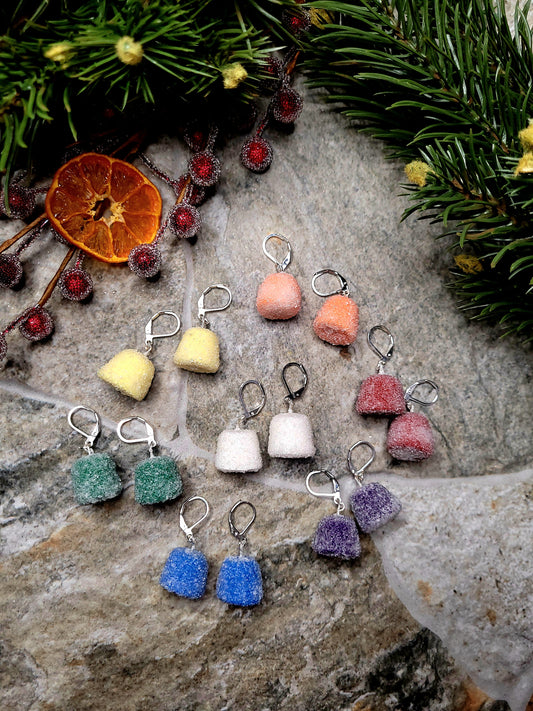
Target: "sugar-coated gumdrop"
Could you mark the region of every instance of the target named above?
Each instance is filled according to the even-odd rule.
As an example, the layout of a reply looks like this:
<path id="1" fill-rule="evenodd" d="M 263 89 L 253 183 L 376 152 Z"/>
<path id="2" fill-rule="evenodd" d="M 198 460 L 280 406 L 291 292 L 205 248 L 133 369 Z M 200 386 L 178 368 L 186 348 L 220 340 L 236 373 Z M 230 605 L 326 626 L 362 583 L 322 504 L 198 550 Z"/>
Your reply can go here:
<path id="1" fill-rule="evenodd" d="M 361 530 L 366 533 L 374 531 L 395 518 L 401 510 L 401 503 L 397 497 L 393 494 L 384 486 L 378 482 L 371 482 L 362 486 L 353 493 L 350 500 L 352 511 Z"/>
<path id="2" fill-rule="evenodd" d="M 361 415 L 382 415 L 387 416 L 400 415 L 406 412 L 405 396 L 402 385 L 396 377 L 385 374 L 376 374 L 368 377 L 362 382 L 355 406 L 357 412 Z"/>
<path id="3" fill-rule="evenodd" d="M 103 452 L 82 457 L 75 461 L 71 469 L 71 478 L 74 494 L 78 503 L 83 505 L 96 503 L 117 497 L 122 490 L 122 483 L 117 473 L 115 463 L 111 457 Z"/>
<path id="4" fill-rule="evenodd" d="M 409 412 L 394 419 L 390 426 L 387 437 L 387 450 L 394 458 L 403 461 L 420 461 L 428 458 L 434 453 L 434 439 L 430 423 L 423 414 Z"/>
<path id="5" fill-rule="evenodd" d="M 187 330 L 184 334 L 173 357 L 174 363 L 183 369 L 198 373 L 216 373 L 220 367 L 219 340 L 216 334 L 208 328 L 194 327 Z"/>
<path id="6" fill-rule="evenodd" d="M 216 587 L 217 597 L 225 603 L 245 607 L 257 605 L 261 602 L 263 595 L 262 577 L 260 567 L 255 559 L 244 556 L 229 556 L 223 562 L 218 575 Z"/>
<path id="7" fill-rule="evenodd" d="M 205 591 L 208 572 L 208 563 L 204 554 L 196 549 L 182 548 L 174 548 L 170 553 L 160 577 L 160 585 L 168 591 L 180 596 L 192 599 L 198 599 L 202 597 Z"/>
<path id="8" fill-rule="evenodd" d="M 335 345 L 349 345 L 354 342 L 357 334 L 359 319 L 359 312 L 357 304 L 350 298 L 343 295 L 337 294 L 327 298 L 315 318 L 313 325 L 314 330 L 317 336 L 328 343 Z"/>
<path id="9" fill-rule="evenodd" d="M 294 276 L 285 272 L 271 273 L 266 277 L 259 287 L 256 300 L 257 309 L 260 315 L 267 319 L 274 320 L 287 320 L 297 315 L 301 308 L 301 290 Z"/>
<path id="10" fill-rule="evenodd" d="M 117 354 L 107 363 L 98 370 L 97 375 L 103 380 L 111 385 L 120 392 L 139 401 L 143 400 L 150 388 L 155 372 L 154 364 L 143 354 L 133 349 L 127 349 Z"/>
<path id="11" fill-rule="evenodd" d="M 269 430 L 268 451 L 269 457 L 288 458 L 306 458 L 313 457 L 315 453 L 312 428 L 309 418 L 305 414 L 288 412 L 275 415 L 271 420 Z"/>
<path id="12" fill-rule="evenodd" d="M 225 430 L 221 432 L 217 440 L 215 459 L 215 467 L 220 471 L 226 473 L 240 473 L 255 472 L 260 470 L 262 466 L 262 460 L 258 436 L 256 432 L 252 430 L 246 430 L 236 429 L 234 430 Z"/>
<path id="13" fill-rule="evenodd" d="M 320 555 L 342 558 L 347 560 L 359 557 L 361 553 L 361 549 L 358 531 L 355 523 L 351 518 L 338 514 L 334 514 L 324 517 L 318 524 L 312 544 L 313 550 Z"/>
<path id="14" fill-rule="evenodd" d="M 168 456 L 159 456 L 149 458 L 137 466 L 135 470 L 135 500 L 142 505 L 161 503 L 172 500 L 181 495 L 183 487 L 182 480 L 176 462 Z"/>

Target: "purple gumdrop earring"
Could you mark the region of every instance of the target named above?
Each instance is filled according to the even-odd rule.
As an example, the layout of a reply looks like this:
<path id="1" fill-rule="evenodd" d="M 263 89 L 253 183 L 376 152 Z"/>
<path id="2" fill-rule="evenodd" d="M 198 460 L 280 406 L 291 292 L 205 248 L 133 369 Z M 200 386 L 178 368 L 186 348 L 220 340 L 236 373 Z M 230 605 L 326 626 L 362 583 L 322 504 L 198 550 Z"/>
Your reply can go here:
<path id="1" fill-rule="evenodd" d="M 365 470 L 373 463 L 375 456 L 375 450 L 372 444 L 366 441 L 357 441 L 348 449 L 347 462 L 349 471 L 354 477 L 359 487 L 352 495 L 350 501 L 352 511 L 361 531 L 368 533 L 372 532 L 394 519 L 401 510 L 402 506 L 398 498 L 379 482 L 363 483 Z M 366 446 L 371 452 L 369 459 L 357 470 L 352 461 L 352 452 L 360 446 Z"/>
<path id="2" fill-rule="evenodd" d="M 352 519 L 342 515 L 345 507 L 341 497 L 339 484 L 336 478 L 327 470 L 316 470 L 309 473 L 306 479 L 306 486 L 309 493 L 318 498 L 331 498 L 337 507 L 337 512 L 321 519 L 317 527 L 312 544 L 313 550 L 320 555 L 340 558 L 346 560 L 351 560 L 359 557 L 361 553 L 361 547 L 357 527 Z M 314 491 L 309 484 L 312 477 L 320 474 L 327 476 L 333 485 L 333 493 L 325 493 Z"/>

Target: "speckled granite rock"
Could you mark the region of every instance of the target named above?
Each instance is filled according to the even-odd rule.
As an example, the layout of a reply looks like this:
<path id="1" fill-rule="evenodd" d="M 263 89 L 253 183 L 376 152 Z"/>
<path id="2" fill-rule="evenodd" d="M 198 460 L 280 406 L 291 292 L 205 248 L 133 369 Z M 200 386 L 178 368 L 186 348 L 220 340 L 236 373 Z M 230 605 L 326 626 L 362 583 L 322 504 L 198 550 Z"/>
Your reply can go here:
<path id="1" fill-rule="evenodd" d="M 218 192 L 202 209 L 204 223 L 196 245 L 165 240 L 163 273 L 158 282 L 142 283 L 125 268 L 87 263 L 96 283 L 91 305 L 65 303 L 56 294 L 48 304 L 58 323 L 49 342 L 31 345 L 13 332 L 2 374 L 1 517 L 3 539 L 0 590 L 0 627 L 3 637 L 1 700 L 9 708 L 53 711 L 226 710 L 397 711 L 502 711 L 508 704 L 491 700 L 482 692 L 510 699 L 512 711 L 523 711 L 527 690 L 513 697 L 511 673 L 506 684 L 490 685 L 495 666 L 512 667 L 515 641 L 525 653 L 532 629 L 516 628 L 518 599 L 510 594 L 498 612 L 497 629 L 510 632 L 499 657 L 482 656 L 491 631 L 478 626 L 493 594 L 471 581 L 466 552 L 459 556 L 455 536 L 441 542 L 434 562 L 423 480 L 448 479 L 434 490 L 436 508 L 442 495 L 443 515 L 451 516 L 454 487 L 491 474 L 512 477 L 533 460 L 531 382 L 533 359 L 529 351 L 483 327 L 466 322 L 446 289 L 448 256 L 425 222 L 398 222 L 406 201 L 399 196 L 403 167 L 385 159 L 381 145 L 353 132 L 310 95 L 294 135 L 276 137 L 274 166 L 264 176 L 249 175 L 238 163 L 239 141 L 230 141 L 221 156 L 225 172 Z M 395 469 L 406 508 L 401 519 L 374 536 L 393 586 L 388 583 L 376 545 L 364 535 L 361 560 L 352 564 L 317 558 L 309 546 L 317 524 L 333 507 L 306 494 L 304 480 L 311 466 L 328 467 L 346 483 L 345 452 L 356 439 L 369 439 L 378 451 L 374 470 Z M 213 512 L 197 537 L 211 564 L 206 597 L 198 601 L 181 600 L 159 588 L 158 579 L 169 551 L 183 542 L 178 526 L 179 501 L 146 509 L 133 502 L 133 469 L 146 455 L 145 448 L 121 445 L 112 431 L 117 421 L 135 413 L 154 425 L 163 453 L 178 459 L 186 496 L 199 493 L 209 500 Z M 217 434 L 239 420 L 238 387 L 246 378 L 261 378 L 269 396 L 264 410 L 253 423 L 265 452 L 270 417 L 284 409 L 281 369 L 289 360 L 302 360 L 309 373 L 309 388 L 294 410 L 310 415 L 318 450 L 313 462 L 268 460 L 260 473 L 242 476 L 217 474 L 212 461 Z M 123 348 L 142 348 L 143 326 L 155 311 L 171 308 L 183 317 L 183 329 L 196 324 L 196 302 L 203 288 L 216 281 L 230 285 L 235 299 L 230 308 L 212 317 L 212 328 L 220 337 L 222 366 L 216 375 L 187 374 L 171 363 L 178 339 L 161 340 L 153 357 L 156 373 L 149 395 L 139 404 L 121 395 L 96 377 L 97 368 Z M 384 322 L 396 336 L 397 350 L 387 370 L 407 384 L 429 376 L 441 385 L 441 400 L 426 411 L 436 434 L 436 455 L 421 464 L 391 463 L 384 448 L 387 421 L 356 416 L 354 404 L 360 381 L 375 370 L 376 358 L 364 342 L 367 329 Z M 83 403 L 99 411 L 105 429 L 94 449 L 113 455 L 126 489 L 119 500 L 91 507 L 76 506 L 69 484 L 70 465 L 81 453 L 80 437 L 69 431 L 65 415 L 71 406 Z M 251 500 L 258 509 L 248 551 L 258 559 L 264 576 L 264 601 L 247 612 L 230 608 L 214 597 L 215 576 L 223 559 L 238 550 L 227 526 L 227 512 L 238 499 Z M 264 235 L 277 230 L 290 239 L 295 253 L 291 269 L 303 291 L 303 311 L 289 322 L 266 322 L 255 310 L 256 289 L 270 268 L 260 249 Z M 341 349 L 325 344 L 312 333 L 312 319 L 324 301 L 310 291 L 312 273 L 323 267 L 337 268 L 347 279 L 360 311 L 360 332 L 354 345 Z M 27 291 L 1 293 L 6 323 L 43 288 L 65 248 L 46 239 L 28 251 Z M 511 544 L 512 531 L 527 528 L 530 515 L 525 507 L 513 507 L 492 526 L 482 507 L 467 546 L 485 551 L 487 540 Z M 426 582 L 436 591 L 452 581 L 465 592 L 453 607 L 403 605 L 416 598 L 417 565 L 429 557 Z M 165 139 L 147 151 L 164 170 L 183 171 L 188 156 L 181 146 Z M 502 556 L 497 568 L 510 584 L 521 579 L 523 559 L 531 558 L 531 537 L 523 537 L 521 556 Z M 460 654 L 452 631 L 464 621 L 468 653 Z M 411 561 L 414 546 L 425 555 Z M 170 193 L 161 185 L 168 210 Z M 408 541 L 400 526 L 414 532 Z M 0 224 L 5 237 L 12 227 Z"/>

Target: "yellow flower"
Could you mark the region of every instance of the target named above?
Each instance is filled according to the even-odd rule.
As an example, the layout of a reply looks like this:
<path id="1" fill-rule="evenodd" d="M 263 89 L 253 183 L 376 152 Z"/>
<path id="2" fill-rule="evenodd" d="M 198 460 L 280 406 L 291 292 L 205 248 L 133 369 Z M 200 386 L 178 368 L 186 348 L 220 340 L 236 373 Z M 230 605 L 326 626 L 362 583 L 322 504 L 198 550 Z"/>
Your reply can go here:
<path id="1" fill-rule="evenodd" d="M 44 53 L 44 57 L 60 64 L 62 68 L 66 68 L 68 65 L 68 61 L 73 53 L 73 46 L 68 42 L 53 43 Z"/>
<path id="2" fill-rule="evenodd" d="M 239 63 L 234 63 L 229 65 L 228 65 L 222 69 L 222 73 L 224 88 L 229 89 L 235 89 L 243 80 L 247 78 L 248 74 L 245 68 Z"/>
<path id="3" fill-rule="evenodd" d="M 518 133 L 518 136 L 524 151 L 531 151 L 533 148 L 533 120 L 529 118 L 529 125 Z"/>
<path id="4" fill-rule="evenodd" d="M 533 173 L 533 152 L 526 152 L 519 161 L 515 170 L 515 175 L 523 175 Z"/>
<path id="5" fill-rule="evenodd" d="M 455 256 L 454 259 L 456 265 L 466 274 L 475 274 L 483 271 L 483 267 L 481 262 L 478 258 L 473 255 L 464 253 Z"/>
<path id="6" fill-rule="evenodd" d="M 311 22 L 312 24 L 320 29 L 323 29 L 325 25 L 331 23 L 333 19 L 332 15 L 325 10 L 321 9 L 314 8 L 310 8 L 309 10 Z"/>
<path id="7" fill-rule="evenodd" d="M 119 39 L 115 46 L 116 53 L 120 61 L 128 65 L 134 65 L 138 64 L 142 61 L 144 52 L 142 44 L 140 42 L 136 42 L 132 37 L 124 36 Z"/>
<path id="8" fill-rule="evenodd" d="M 426 185 L 426 181 L 427 175 L 431 170 L 430 166 L 423 161 L 415 160 L 405 166 L 405 174 L 410 182 L 419 186 L 422 187 Z"/>

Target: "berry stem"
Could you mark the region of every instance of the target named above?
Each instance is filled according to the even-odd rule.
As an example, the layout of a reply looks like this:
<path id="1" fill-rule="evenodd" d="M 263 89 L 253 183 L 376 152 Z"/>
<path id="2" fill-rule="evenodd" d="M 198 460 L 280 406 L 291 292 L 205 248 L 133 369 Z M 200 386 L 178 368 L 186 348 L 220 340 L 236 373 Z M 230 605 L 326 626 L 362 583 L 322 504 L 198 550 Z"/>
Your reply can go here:
<path id="1" fill-rule="evenodd" d="M 28 225 L 27 225 L 13 237 L 3 242 L 0 246 L 0 254 L 9 248 L 9 247 L 20 239 L 31 230 L 37 226 L 38 226 L 41 221 L 46 219 L 46 213 L 43 213 Z"/>
<path id="2" fill-rule="evenodd" d="M 43 307 L 50 297 L 62 273 L 76 251 L 76 247 L 71 247 L 66 255 L 63 260 L 59 268 L 45 290 L 37 305 Z"/>
<path id="3" fill-rule="evenodd" d="M 39 236 L 42 231 L 48 224 L 48 220 L 46 218 L 35 228 L 31 231 L 26 239 L 18 246 L 14 252 L 15 255 L 18 256 L 26 249 L 30 246 L 35 239 Z"/>

